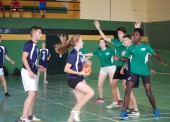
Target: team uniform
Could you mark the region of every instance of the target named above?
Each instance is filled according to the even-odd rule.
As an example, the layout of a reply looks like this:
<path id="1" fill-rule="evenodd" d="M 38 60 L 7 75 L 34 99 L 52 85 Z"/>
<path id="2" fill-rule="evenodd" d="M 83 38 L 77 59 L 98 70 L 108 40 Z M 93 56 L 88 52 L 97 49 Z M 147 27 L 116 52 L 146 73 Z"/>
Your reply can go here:
<path id="1" fill-rule="evenodd" d="M 39 9 L 42 10 L 46 10 L 46 0 L 39 0 Z"/>
<path id="2" fill-rule="evenodd" d="M 75 71 L 80 72 L 82 71 L 83 63 L 83 57 L 74 47 L 73 49 L 70 53 L 67 59 L 67 62 L 65 63 L 68 63 L 72 65 L 70 69 Z M 84 77 L 79 75 L 72 74 L 68 74 L 68 81 L 67 81 L 69 86 L 74 89 L 75 89 L 75 88 L 80 81 L 81 83 L 84 79 Z"/>
<path id="3" fill-rule="evenodd" d="M 126 74 L 126 84 L 127 86 L 129 75 L 130 77 L 130 58 L 129 58 L 126 64 L 126 72 L 125 70 Z M 133 88 L 139 88 L 139 78 L 137 78 L 136 81 L 136 83 L 135 83 Z"/>
<path id="4" fill-rule="evenodd" d="M 2 45 L 0 45 L 0 76 L 4 76 L 4 72 L 3 67 L 5 55 L 7 55 L 7 49 Z"/>
<path id="5" fill-rule="evenodd" d="M 136 83 L 138 78 L 141 76 L 142 80 L 144 84 L 146 83 L 150 83 L 149 69 L 148 64 L 148 55 L 151 54 L 151 55 L 154 54 L 154 50 L 147 44 L 141 43 L 137 46 L 134 44 L 133 44 L 128 48 L 126 53 L 125 56 L 126 58 L 130 58 L 128 57 L 132 56 L 130 62 L 130 75 L 128 79 L 128 81 L 130 81 L 134 83 L 134 84 Z"/>
<path id="6" fill-rule="evenodd" d="M 1 1 L 0 4 L 0 10 L 3 11 L 3 5 Z"/>
<path id="7" fill-rule="evenodd" d="M 102 50 L 99 48 L 93 52 L 93 56 L 94 55 L 98 56 L 99 59 L 101 64 L 100 73 L 100 74 L 107 75 L 110 73 L 111 73 L 115 72 L 116 69 L 115 64 L 112 60 L 112 58 L 115 54 L 115 51 L 112 49 L 107 47 L 105 50 Z"/>
<path id="8" fill-rule="evenodd" d="M 112 38 L 111 42 L 115 47 L 115 55 L 116 55 L 121 58 L 123 58 L 123 54 L 124 55 L 123 53 L 126 51 L 126 47 L 122 44 L 124 43 L 122 42 L 117 38 L 113 39 Z M 117 60 L 116 63 L 117 68 L 116 69 L 115 73 L 113 77 L 113 79 L 126 79 L 126 74 L 120 74 L 121 67 L 122 68 L 125 64 L 126 63 L 119 60 Z"/>
<path id="9" fill-rule="evenodd" d="M 13 12 L 14 11 L 18 11 L 19 13 L 20 9 L 19 6 L 20 8 L 20 3 L 17 1 L 13 2 L 11 2 Z"/>
<path id="10" fill-rule="evenodd" d="M 48 49 L 40 49 L 39 52 L 40 57 L 39 60 L 39 65 L 43 66 L 45 68 L 49 67 L 48 66 L 48 60 L 47 60 L 50 54 Z"/>
<path id="11" fill-rule="evenodd" d="M 28 90 L 37 91 L 38 87 L 37 72 L 38 55 L 38 48 L 36 44 L 32 42 L 34 41 L 31 40 L 27 42 L 26 42 L 23 48 L 23 52 L 27 52 L 29 54 L 27 58 L 28 63 L 31 70 L 36 76 L 35 78 L 30 78 L 29 73 L 26 69 L 26 67 L 25 67 L 23 63 L 23 67 L 21 71 L 22 80 L 25 92 L 26 91 L 30 91 Z"/>

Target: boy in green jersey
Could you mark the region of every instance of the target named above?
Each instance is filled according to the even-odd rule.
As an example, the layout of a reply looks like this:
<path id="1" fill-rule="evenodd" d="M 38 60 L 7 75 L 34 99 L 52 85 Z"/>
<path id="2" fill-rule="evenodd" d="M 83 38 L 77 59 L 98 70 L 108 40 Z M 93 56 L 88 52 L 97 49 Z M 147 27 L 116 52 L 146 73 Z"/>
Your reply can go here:
<path id="1" fill-rule="evenodd" d="M 115 55 L 116 55 L 121 58 L 123 58 L 123 54 L 126 50 L 126 48 L 123 44 L 123 40 L 122 39 L 124 38 L 122 38 L 126 33 L 126 29 L 124 27 L 120 27 L 116 29 L 118 37 L 118 38 L 111 39 L 106 37 L 102 30 L 101 31 L 100 25 L 98 21 L 94 21 L 94 24 L 96 28 L 99 32 L 102 38 L 106 41 L 112 43 L 115 47 Z M 118 107 L 122 105 L 122 101 L 118 101 L 117 90 L 117 84 L 119 80 L 124 80 L 125 83 L 126 79 L 126 74 L 120 74 L 121 67 L 122 68 L 125 64 L 125 62 L 119 60 L 118 62 L 117 60 L 117 67 L 115 73 L 113 77 L 112 86 L 112 91 L 114 96 L 113 103 L 105 107 L 109 108 Z"/>
<path id="2" fill-rule="evenodd" d="M 128 79 L 128 83 L 126 88 L 124 100 L 124 109 L 120 114 L 119 118 L 122 119 L 128 118 L 127 113 L 127 109 L 129 101 L 131 91 L 138 78 L 141 77 L 143 82 L 146 93 L 149 100 L 151 104 L 153 109 L 153 113 L 155 117 L 159 118 L 161 116 L 156 108 L 156 105 L 154 97 L 151 90 L 151 85 L 149 73 L 148 62 L 148 56 L 149 54 L 152 55 L 158 59 L 162 64 L 166 65 L 166 62 L 157 54 L 154 51 L 148 44 L 141 43 L 141 40 L 143 36 L 143 30 L 139 28 L 136 28 L 134 31 L 134 37 L 133 35 L 134 42 L 127 50 L 125 56 L 125 58 L 121 58 L 117 57 L 119 60 L 123 61 L 127 61 L 130 56 L 131 56 L 130 65 L 130 75 Z"/>

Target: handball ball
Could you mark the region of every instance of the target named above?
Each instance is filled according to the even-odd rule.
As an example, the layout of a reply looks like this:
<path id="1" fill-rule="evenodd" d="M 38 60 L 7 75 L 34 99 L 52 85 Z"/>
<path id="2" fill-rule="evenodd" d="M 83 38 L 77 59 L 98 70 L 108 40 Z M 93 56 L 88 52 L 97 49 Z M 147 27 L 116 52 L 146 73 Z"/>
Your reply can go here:
<path id="1" fill-rule="evenodd" d="M 91 74 L 92 70 L 91 65 L 89 64 L 85 64 L 82 69 L 82 71 L 83 71 L 88 74 Z"/>

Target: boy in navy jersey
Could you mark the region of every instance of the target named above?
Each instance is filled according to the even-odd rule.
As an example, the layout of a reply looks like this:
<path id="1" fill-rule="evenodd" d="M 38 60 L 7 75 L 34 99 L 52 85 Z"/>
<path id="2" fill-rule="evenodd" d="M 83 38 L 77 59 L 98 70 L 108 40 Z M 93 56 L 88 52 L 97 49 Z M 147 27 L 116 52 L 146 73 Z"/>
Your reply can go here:
<path id="1" fill-rule="evenodd" d="M 42 37 L 41 27 L 35 26 L 31 28 L 31 40 L 27 41 L 25 44 L 23 48 L 22 59 L 23 63 L 23 67 L 21 71 L 22 80 L 25 91 L 26 92 L 28 92 L 28 95 L 26 99 L 24 104 L 22 116 L 20 118 L 19 122 L 27 122 L 36 121 L 40 121 L 40 119 L 37 119 L 33 114 L 33 109 L 36 96 L 38 88 L 37 73 L 38 54 L 38 49 L 37 44 L 38 40 Z"/>
<path id="2" fill-rule="evenodd" d="M 41 71 L 44 72 L 44 83 L 46 83 L 47 85 L 48 81 L 46 79 L 47 75 L 47 71 L 48 63 L 49 60 L 51 55 L 50 55 L 49 51 L 46 47 L 46 43 L 44 42 L 42 43 L 42 47 L 39 51 L 39 56 L 40 54 L 39 61 L 39 66 L 37 75 L 39 79 L 40 73 Z"/>
<path id="3" fill-rule="evenodd" d="M 0 36 L 0 77 L 4 88 L 5 94 L 6 97 L 10 97 L 10 93 L 9 95 L 7 88 L 6 80 L 4 76 L 3 63 L 4 65 L 4 58 L 8 60 L 10 62 L 12 63 L 10 64 L 14 64 L 16 63 L 7 56 L 7 52 L 6 48 L 2 45 L 1 44 L 1 34 Z"/>

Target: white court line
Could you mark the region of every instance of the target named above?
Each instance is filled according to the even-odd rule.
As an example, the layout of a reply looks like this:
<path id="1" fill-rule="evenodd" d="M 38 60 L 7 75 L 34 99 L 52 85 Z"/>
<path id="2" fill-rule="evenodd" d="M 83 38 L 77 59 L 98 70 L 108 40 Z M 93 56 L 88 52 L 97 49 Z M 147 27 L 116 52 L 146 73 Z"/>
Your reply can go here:
<path id="1" fill-rule="evenodd" d="M 51 100 L 48 100 L 48 99 L 37 96 L 36 95 L 37 98 L 42 99 L 44 100 L 55 104 L 64 106 L 68 108 L 71 108 L 71 106 L 65 105 L 61 103 L 56 102 Z M 84 111 L 81 111 L 95 116 L 101 117 L 101 119 L 105 119 L 113 121 L 113 122 L 117 122 L 117 121 L 110 118 L 104 117 L 93 113 L 82 110 Z M 12 89 L 21 93 L 26 94 L 26 93 L 20 90 L 16 90 L 16 89 L 8 87 L 10 89 Z"/>

